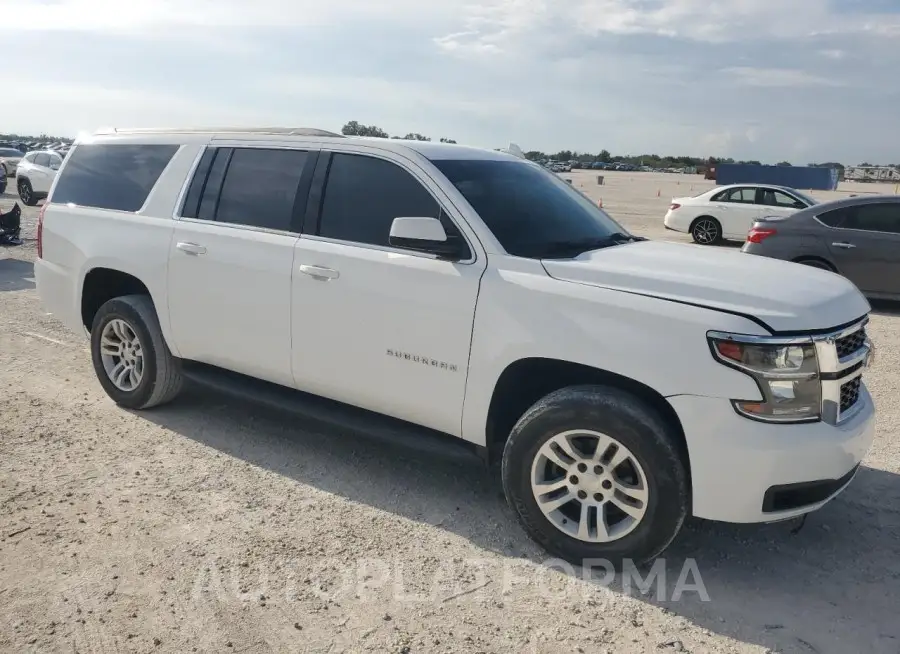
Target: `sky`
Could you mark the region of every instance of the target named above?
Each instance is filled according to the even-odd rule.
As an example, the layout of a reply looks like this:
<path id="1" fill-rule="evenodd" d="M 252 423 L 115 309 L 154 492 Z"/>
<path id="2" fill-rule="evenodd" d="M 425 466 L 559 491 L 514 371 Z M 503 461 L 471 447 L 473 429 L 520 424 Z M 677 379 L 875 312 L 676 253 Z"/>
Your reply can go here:
<path id="1" fill-rule="evenodd" d="M 5 70 L 2 78 L 0 132 L 73 136 L 103 126 L 302 126 L 336 130 L 350 120 L 379 126 L 393 135 L 414 132 L 483 147 L 504 147 L 513 141 L 527 151 L 570 149 L 597 153 L 720 156 L 775 162 L 900 163 L 900 0 L 333 0 L 0 0 L 4 29 Z"/>

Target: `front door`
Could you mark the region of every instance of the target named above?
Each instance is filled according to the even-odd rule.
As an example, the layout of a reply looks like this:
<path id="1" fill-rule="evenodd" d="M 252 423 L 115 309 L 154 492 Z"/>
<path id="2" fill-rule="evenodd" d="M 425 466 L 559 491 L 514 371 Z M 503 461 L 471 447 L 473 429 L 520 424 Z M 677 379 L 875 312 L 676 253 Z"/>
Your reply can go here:
<path id="1" fill-rule="evenodd" d="M 168 273 L 168 294 L 171 331 L 179 356 L 289 386 L 293 385 L 291 366 L 291 290 L 294 247 L 299 235 L 294 222 L 294 205 L 304 167 L 311 157 L 304 151 L 289 148 L 209 148 L 189 189 L 181 219 L 177 220 L 171 245 Z"/>
<path id="2" fill-rule="evenodd" d="M 441 208 L 451 206 L 435 183 L 402 158 L 382 153 L 377 157 L 359 153 L 339 152 L 332 155 L 316 224 L 297 242 L 293 273 L 293 370 L 297 388 L 459 436 L 476 300 L 485 261 L 467 241 L 468 254 L 462 262 L 442 261 L 431 256 L 392 248 L 387 241 L 394 217 L 440 217 L 451 237 L 465 240 L 456 224 Z"/>
<path id="3" fill-rule="evenodd" d="M 865 293 L 891 295 L 897 294 L 900 277 L 900 201 L 858 205 L 837 210 L 819 217 L 822 222 L 834 227 L 826 233 L 828 247 L 840 272 L 854 283 Z"/>

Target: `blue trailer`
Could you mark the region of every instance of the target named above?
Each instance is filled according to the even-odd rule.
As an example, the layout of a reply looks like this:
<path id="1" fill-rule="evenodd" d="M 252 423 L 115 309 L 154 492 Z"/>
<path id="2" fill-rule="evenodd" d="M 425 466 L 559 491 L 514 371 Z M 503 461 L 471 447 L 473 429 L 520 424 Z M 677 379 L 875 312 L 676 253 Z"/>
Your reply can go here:
<path id="1" fill-rule="evenodd" d="M 716 164 L 716 183 L 722 185 L 750 183 L 778 185 L 803 190 L 818 190 L 829 191 L 836 190 L 839 182 L 839 172 L 836 168 L 735 164 Z"/>

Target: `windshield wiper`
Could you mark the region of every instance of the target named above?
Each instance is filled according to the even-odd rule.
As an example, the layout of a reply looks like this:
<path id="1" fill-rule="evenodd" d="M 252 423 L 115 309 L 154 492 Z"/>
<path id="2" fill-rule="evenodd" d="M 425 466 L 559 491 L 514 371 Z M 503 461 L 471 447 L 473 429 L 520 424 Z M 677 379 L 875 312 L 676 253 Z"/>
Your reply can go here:
<path id="1" fill-rule="evenodd" d="M 638 237 L 618 232 L 602 237 L 598 237 L 546 243 L 541 251 L 540 258 L 572 258 L 587 252 L 608 247 L 627 243 L 648 240 L 643 237 Z"/>

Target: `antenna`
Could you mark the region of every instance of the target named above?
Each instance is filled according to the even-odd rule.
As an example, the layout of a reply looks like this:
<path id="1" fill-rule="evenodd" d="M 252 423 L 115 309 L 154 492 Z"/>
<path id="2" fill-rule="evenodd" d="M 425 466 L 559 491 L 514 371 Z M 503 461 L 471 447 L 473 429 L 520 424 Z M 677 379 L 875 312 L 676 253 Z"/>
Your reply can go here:
<path id="1" fill-rule="evenodd" d="M 502 150 L 504 152 L 520 158 L 524 159 L 526 158 L 524 153 L 518 145 L 514 143 L 510 143 L 508 147 Z"/>

